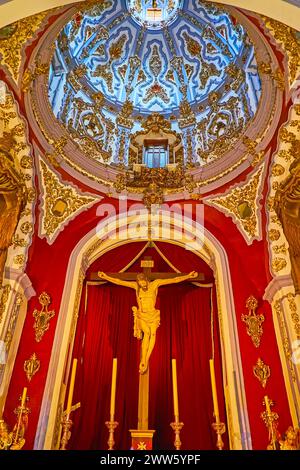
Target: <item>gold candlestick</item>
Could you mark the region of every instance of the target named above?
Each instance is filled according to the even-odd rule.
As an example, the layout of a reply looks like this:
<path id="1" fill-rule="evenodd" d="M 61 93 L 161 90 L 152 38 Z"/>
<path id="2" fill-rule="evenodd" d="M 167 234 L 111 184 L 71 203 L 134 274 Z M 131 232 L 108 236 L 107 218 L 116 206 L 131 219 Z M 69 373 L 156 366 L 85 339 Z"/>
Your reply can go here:
<path id="1" fill-rule="evenodd" d="M 73 423 L 74 422 L 70 419 L 70 415 L 64 414 L 62 420 L 62 430 L 61 445 L 60 450 L 67 450 L 67 446 L 69 441 L 71 437 L 71 430 Z"/>
<path id="2" fill-rule="evenodd" d="M 114 433 L 119 424 L 118 422 L 114 421 L 114 417 L 112 415 L 111 419 L 112 419 L 111 421 L 107 421 L 105 424 L 107 427 L 109 431 L 109 438 L 107 444 L 108 442 L 108 450 L 114 450 L 115 442 L 114 437 Z"/>
<path id="3" fill-rule="evenodd" d="M 116 392 L 117 370 L 117 358 L 113 358 L 112 375 L 111 388 L 110 411 L 110 420 L 105 423 L 109 431 L 109 433 L 108 446 L 109 450 L 114 450 L 115 442 L 114 437 L 114 433 L 119 424 L 120 423 L 116 422 L 114 418 L 115 414 L 115 402 Z"/>
<path id="4" fill-rule="evenodd" d="M 27 396 L 27 388 L 24 388 L 22 395 L 19 399 L 21 401 L 21 405 L 16 408 L 14 412 L 17 416 L 17 422 L 11 434 L 12 438 L 12 443 L 9 450 L 21 450 L 24 446 L 26 442 L 24 437 L 27 425 L 27 417 L 31 410 L 26 406 L 26 401 L 30 400 Z"/>
<path id="5" fill-rule="evenodd" d="M 182 443 L 180 438 L 180 434 L 184 426 L 184 423 L 180 422 L 179 417 L 180 416 L 176 417 L 175 415 L 175 422 L 171 423 L 170 425 L 173 430 L 175 434 L 175 437 L 174 446 L 176 450 L 181 450 Z"/>
<path id="6" fill-rule="evenodd" d="M 224 441 L 223 443 L 222 435 L 225 434 L 226 430 L 226 426 L 225 423 L 221 423 L 220 421 L 215 423 L 214 424 L 213 422 L 212 427 L 217 434 L 217 443 L 216 448 L 217 446 L 218 450 L 223 450 L 224 446 Z"/>
<path id="7" fill-rule="evenodd" d="M 62 435 L 60 443 L 60 450 L 67 450 L 67 446 L 69 441 L 71 437 L 71 430 L 73 423 L 73 422 L 70 418 L 70 414 L 80 408 L 81 404 L 82 403 L 79 403 L 71 407 L 69 414 L 67 409 L 63 414 L 61 423 L 62 427 Z"/>
<path id="8" fill-rule="evenodd" d="M 271 407 L 275 405 L 274 404 L 272 400 L 267 396 L 264 397 L 263 406 L 267 407 L 265 412 L 261 413 L 261 417 L 269 431 L 269 436 L 270 442 L 268 446 L 268 449 L 277 450 L 276 441 L 277 443 L 277 431 L 276 433 L 277 425 L 276 421 L 277 422 L 279 418 L 279 416 L 276 412 L 272 412 Z"/>

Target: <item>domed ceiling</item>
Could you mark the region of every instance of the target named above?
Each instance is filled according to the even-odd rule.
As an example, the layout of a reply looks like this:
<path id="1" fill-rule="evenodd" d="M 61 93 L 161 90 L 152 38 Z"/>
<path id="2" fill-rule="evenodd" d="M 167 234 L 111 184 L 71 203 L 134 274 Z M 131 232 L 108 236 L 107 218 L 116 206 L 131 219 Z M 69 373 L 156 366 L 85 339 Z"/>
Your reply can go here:
<path id="1" fill-rule="evenodd" d="M 196 0 L 179 1 L 163 0 L 155 2 L 147 0 L 115 0 L 107 3 L 107 7 L 98 15 L 93 11 L 68 23 L 57 40 L 57 47 L 50 78 L 50 95 L 55 115 L 64 121 L 66 88 L 72 87 L 68 74 L 70 70 L 79 69 L 86 89 L 84 94 L 74 91 L 73 96 L 88 102 L 93 93 L 102 92 L 108 101 L 118 109 L 129 99 L 132 103 L 136 113 L 148 113 L 157 112 L 167 114 L 177 113 L 182 100 L 187 100 L 200 115 L 203 108 L 207 108 L 207 99 L 210 93 L 217 91 L 221 94 L 223 103 L 237 97 L 241 103 L 237 110 L 237 117 L 244 118 L 255 115 L 260 96 L 260 82 L 257 72 L 254 50 L 245 30 L 225 12 Z M 240 72 L 240 82 L 234 91 L 230 86 L 237 67 Z M 146 13 L 153 10 L 161 13 L 156 21 L 149 21 Z M 246 99 L 247 106 L 241 102 Z"/>
<path id="2" fill-rule="evenodd" d="M 168 191 L 183 195 L 182 188 L 190 192 L 223 178 L 229 182 L 231 171 L 236 175 L 249 165 L 257 143 L 269 140 L 275 115 L 274 110 L 282 98 L 282 92 L 269 77 L 279 64 L 266 39 L 255 23 L 239 10 L 200 0 L 90 0 L 66 10 L 52 25 L 36 53 L 50 64 L 46 85 L 44 76 L 38 77 L 33 88 L 31 106 L 48 142 L 58 142 L 60 158 L 65 160 L 65 169 L 83 175 L 90 181 L 97 182 L 118 191 L 126 190 L 135 197 L 139 192 L 138 186 L 145 188 L 155 178 L 147 173 L 143 181 L 137 181 L 137 172 L 143 173 L 143 168 L 156 169 L 166 168 L 164 179 Z M 252 153 L 250 158 L 246 153 L 248 147 Z M 63 143 L 67 149 L 60 154 Z"/>

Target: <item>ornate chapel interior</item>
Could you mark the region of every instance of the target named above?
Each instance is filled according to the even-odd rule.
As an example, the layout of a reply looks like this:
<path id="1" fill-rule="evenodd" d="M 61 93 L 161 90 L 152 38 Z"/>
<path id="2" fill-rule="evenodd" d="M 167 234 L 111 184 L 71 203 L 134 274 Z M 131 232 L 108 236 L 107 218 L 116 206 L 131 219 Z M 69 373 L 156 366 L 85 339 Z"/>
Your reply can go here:
<path id="1" fill-rule="evenodd" d="M 43 0 L 36 2 L 0 0 L 0 450 L 300 450 L 300 31 L 300 0 L 232 1 L 180 0 Z"/>

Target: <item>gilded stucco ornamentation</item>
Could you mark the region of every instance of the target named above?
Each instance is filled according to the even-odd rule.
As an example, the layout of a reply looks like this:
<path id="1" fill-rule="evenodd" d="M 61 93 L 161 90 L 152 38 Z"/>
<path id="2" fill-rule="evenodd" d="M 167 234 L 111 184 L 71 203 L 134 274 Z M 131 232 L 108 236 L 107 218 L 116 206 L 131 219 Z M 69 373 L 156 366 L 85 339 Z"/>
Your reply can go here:
<path id="1" fill-rule="evenodd" d="M 44 335 L 49 329 L 50 325 L 50 320 L 56 315 L 54 310 L 49 311 L 48 308 L 51 303 L 51 297 L 44 291 L 39 297 L 39 302 L 41 306 L 41 310 L 35 309 L 33 312 L 33 316 L 35 320 L 33 327 L 35 331 L 35 338 L 36 342 L 41 342 Z"/>
<path id="2" fill-rule="evenodd" d="M 24 363 L 24 371 L 28 380 L 30 383 L 35 374 L 39 371 L 40 367 L 40 361 L 37 356 L 35 352 L 34 354 L 31 355 L 30 359 L 26 360 Z"/>
<path id="3" fill-rule="evenodd" d="M 260 74 L 264 74 L 269 75 L 271 79 L 275 81 L 277 85 L 280 90 L 284 91 L 285 87 L 285 83 L 284 76 L 282 72 L 279 68 L 273 69 L 271 62 L 270 63 L 266 62 L 260 62 L 258 65 L 258 70 Z"/>
<path id="4" fill-rule="evenodd" d="M 6 354 L 8 355 L 16 327 L 17 322 L 20 309 L 23 303 L 24 299 L 23 295 L 19 294 L 17 294 L 9 320 L 8 325 L 5 336 L 4 343 L 5 341 Z"/>
<path id="5" fill-rule="evenodd" d="M 24 269 L 25 265 L 25 256 L 22 254 L 15 256 L 13 259 L 14 264 L 20 269 Z"/>
<path id="6" fill-rule="evenodd" d="M 254 167 L 255 167 L 261 162 L 265 155 L 264 151 L 257 152 L 257 150 L 258 142 L 256 141 L 251 140 L 248 136 L 243 136 L 243 143 L 245 146 L 248 152 L 248 154 L 253 156 L 252 165 Z"/>
<path id="7" fill-rule="evenodd" d="M 271 229 L 269 233 L 269 236 L 270 240 L 274 242 L 274 241 L 278 241 L 280 239 L 281 235 L 280 231 L 275 229 Z"/>
<path id="8" fill-rule="evenodd" d="M 35 63 L 35 67 L 33 71 L 30 69 L 26 69 L 23 75 L 22 82 L 22 91 L 25 93 L 29 91 L 31 87 L 32 82 L 39 76 L 42 75 L 49 73 L 49 64 L 43 64 L 36 61 Z"/>
<path id="9" fill-rule="evenodd" d="M 5 65 L 11 74 L 15 82 L 18 81 L 25 45 L 28 45 L 28 41 L 34 36 L 46 18 L 49 14 L 49 10 L 20 20 L 14 24 L 15 29 L 12 35 L 6 39 L 0 40 L 0 64 Z"/>
<path id="10" fill-rule="evenodd" d="M 295 298 L 295 296 L 291 293 L 289 293 L 287 297 L 289 305 L 289 308 L 291 312 L 291 317 L 294 325 L 294 329 L 298 339 L 300 339 L 300 319 L 296 303 Z"/>
<path id="11" fill-rule="evenodd" d="M 292 86 L 294 82 L 300 74 L 300 40 L 296 30 L 282 23 L 270 18 L 263 16 L 263 23 L 264 27 L 268 30 L 268 34 L 273 36 L 277 42 L 281 45 L 284 52 L 288 58 L 289 80 L 289 85 Z"/>
<path id="12" fill-rule="evenodd" d="M 273 276 L 284 275 L 288 275 L 292 272 L 295 288 L 298 289 L 297 275 L 293 274 L 297 266 L 297 243 L 298 238 L 295 233 L 297 217 L 293 217 L 293 212 L 286 212 L 286 207 L 292 208 L 296 209 L 299 200 L 296 196 L 297 192 L 297 174 L 298 162 L 300 158 L 300 148 L 299 129 L 300 123 L 299 112 L 300 108 L 299 105 L 294 105 L 291 109 L 289 121 L 280 129 L 279 138 L 278 150 L 273 159 L 273 163 L 271 167 L 270 182 L 270 188 L 268 199 L 271 203 L 269 206 L 269 225 L 268 229 L 269 235 L 270 266 Z M 289 199 L 292 201 L 292 205 L 288 203 Z"/>
<path id="13" fill-rule="evenodd" d="M 243 314 L 241 317 L 242 321 L 246 324 L 247 328 L 247 332 L 248 336 L 250 336 L 255 347 L 258 348 L 261 342 L 261 338 L 263 334 L 263 328 L 262 326 L 265 320 L 265 316 L 262 314 L 255 314 L 258 306 L 258 302 L 255 297 L 252 296 L 247 300 L 246 305 L 249 313 L 247 315 Z"/>
<path id="14" fill-rule="evenodd" d="M 41 236 L 46 237 L 49 243 L 53 243 L 58 234 L 63 230 L 70 220 L 76 217 L 81 211 L 86 210 L 94 204 L 99 201 L 99 198 L 83 195 L 74 187 L 69 184 L 62 183 L 56 174 L 48 168 L 46 164 L 41 159 L 40 163 L 41 171 L 41 182 L 44 195 L 42 204 L 43 208 L 43 211 L 40 229 Z"/>
<path id="15" fill-rule="evenodd" d="M 275 258 L 272 262 L 272 268 L 275 273 L 278 273 L 283 270 L 287 267 L 287 263 L 285 259 L 281 258 Z M 275 253 L 275 250 L 274 251 Z"/>
<path id="16" fill-rule="evenodd" d="M 133 105 L 131 101 L 127 100 L 124 104 L 122 108 L 120 113 L 118 115 L 117 120 L 117 124 L 123 127 L 130 129 L 132 129 L 134 122 L 132 118 L 133 109 Z"/>
<path id="17" fill-rule="evenodd" d="M 185 190 L 191 194 L 194 192 L 196 185 L 191 175 L 187 174 L 183 166 L 179 166 L 174 169 L 162 168 L 148 168 L 142 167 L 139 173 L 134 172 L 134 178 L 129 172 L 119 175 L 114 185 L 115 190 L 119 193 L 125 190 L 143 194 L 143 202 L 148 209 L 153 205 L 159 205 L 163 203 L 165 199 L 164 195 L 169 191 L 176 189 L 179 190 Z"/>
<path id="18" fill-rule="evenodd" d="M 225 215 L 230 216 L 245 239 L 248 245 L 252 244 L 254 240 L 260 240 L 262 235 L 261 232 L 261 219 L 259 201 L 260 201 L 264 177 L 265 167 L 263 164 L 256 172 L 250 175 L 245 184 L 241 183 L 232 188 L 225 194 L 210 198 L 205 198 L 204 203 L 222 211 Z"/>
<path id="19" fill-rule="evenodd" d="M 278 319 L 278 323 L 279 325 L 282 343 L 289 371 L 293 382 L 297 381 L 295 370 L 295 365 L 292 358 L 293 354 L 290 342 L 289 337 L 281 303 L 278 299 L 273 306 L 274 311 Z"/>
<path id="20" fill-rule="evenodd" d="M 254 376 L 258 379 L 261 384 L 263 388 L 266 388 L 267 382 L 271 375 L 271 371 L 270 366 L 264 363 L 264 361 L 260 358 L 259 357 L 255 366 L 253 366 L 253 370 Z"/>
<path id="21" fill-rule="evenodd" d="M 155 183 L 151 183 L 147 189 L 145 189 L 144 194 L 143 202 L 145 206 L 150 211 L 152 206 L 160 206 L 164 201 L 164 197 L 162 189 Z"/>
<path id="22" fill-rule="evenodd" d="M 0 324 L 1 324 L 6 308 L 7 303 L 9 298 L 9 295 L 11 291 L 11 286 L 9 285 L 5 285 L 1 287 L 0 288 Z"/>

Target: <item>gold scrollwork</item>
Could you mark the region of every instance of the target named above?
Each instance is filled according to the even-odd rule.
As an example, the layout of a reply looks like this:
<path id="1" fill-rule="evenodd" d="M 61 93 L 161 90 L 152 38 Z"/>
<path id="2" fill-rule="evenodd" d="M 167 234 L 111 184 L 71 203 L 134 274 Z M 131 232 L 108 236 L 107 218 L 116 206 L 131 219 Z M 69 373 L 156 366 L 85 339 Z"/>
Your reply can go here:
<path id="1" fill-rule="evenodd" d="M 245 184 L 240 184 L 230 189 L 225 194 L 211 198 L 209 197 L 204 200 L 209 205 L 215 207 L 231 217 L 249 244 L 253 242 L 253 240 L 261 237 L 259 207 L 259 203 L 262 192 L 262 187 L 264 176 L 264 166 L 261 166 L 254 174 L 253 173 Z"/>
<path id="2" fill-rule="evenodd" d="M 62 183 L 56 174 L 51 171 L 43 161 L 40 162 L 41 168 L 42 179 L 45 195 L 43 202 L 44 206 L 44 215 L 42 223 L 42 235 L 44 235 L 51 240 L 62 230 L 65 224 L 81 210 L 86 209 L 96 202 L 97 198 L 81 195 L 73 186 Z"/>
<path id="3" fill-rule="evenodd" d="M 24 364 L 24 371 L 26 374 L 28 381 L 30 382 L 35 374 L 39 371 L 40 367 L 40 361 L 37 357 L 36 353 L 35 353 L 31 355 L 30 359 L 25 361 Z"/>
<path id="4" fill-rule="evenodd" d="M 281 44 L 284 51 L 288 57 L 289 77 L 289 82 L 291 86 L 299 73 L 300 65 L 299 51 L 300 41 L 297 34 L 297 31 L 287 25 L 270 18 L 263 16 L 264 25 L 271 33 L 277 42 Z"/>
<path id="5" fill-rule="evenodd" d="M 29 70 L 31 69 L 26 69 L 23 76 L 22 83 L 22 91 L 25 93 L 29 91 L 32 83 L 38 76 L 46 74 L 49 72 L 49 64 L 43 64 L 36 61 L 34 71 Z"/>
<path id="6" fill-rule="evenodd" d="M 256 378 L 258 379 L 261 384 L 263 388 L 265 388 L 267 384 L 267 382 L 271 375 L 271 371 L 270 367 L 266 364 L 264 362 L 261 358 L 259 358 L 255 366 L 253 366 L 253 372 Z"/>
<path id="7" fill-rule="evenodd" d="M 1 41 L 0 46 L 0 54 L 1 58 L 0 63 L 5 65 L 7 67 L 15 81 L 17 81 L 22 61 L 25 44 L 27 44 L 29 39 L 33 37 L 41 26 L 45 19 L 48 15 L 50 11 L 47 11 L 28 17 L 14 23 L 15 29 L 12 34 L 6 39 Z"/>
<path id="8" fill-rule="evenodd" d="M 151 183 L 147 189 L 145 190 L 144 195 L 143 202 L 145 206 L 148 210 L 151 210 L 152 205 L 156 205 L 160 206 L 164 201 L 164 197 L 162 189 L 155 183 Z"/>
<path id="9" fill-rule="evenodd" d="M 262 324 L 264 323 L 265 319 L 264 314 L 255 314 L 258 306 L 258 301 L 254 296 L 250 296 L 246 303 L 246 306 L 249 311 L 248 315 L 243 314 L 241 317 L 242 321 L 247 324 L 247 333 L 251 338 L 254 345 L 257 349 L 260 345 L 261 339 L 263 332 Z"/>
<path id="10" fill-rule="evenodd" d="M 35 319 L 34 328 L 35 332 L 35 336 L 36 342 L 40 342 L 42 339 L 46 331 L 48 331 L 50 325 L 49 324 L 50 320 L 55 316 L 55 310 L 48 311 L 48 307 L 51 303 L 51 298 L 48 294 L 44 292 L 39 297 L 39 301 L 42 307 L 40 311 L 36 309 L 34 310 L 33 315 Z"/>
<path id="11" fill-rule="evenodd" d="M 296 300 L 295 302 L 295 297 L 291 292 L 287 297 L 288 299 L 290 311 L 292 312 L 291 317 L 293 321 L 294 325 L 295 332 L 299 340 L 300 338 L 300 318 L 297 309 Z"/>

